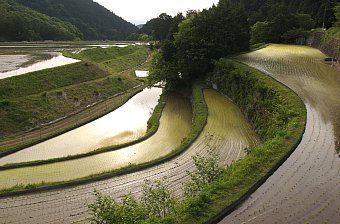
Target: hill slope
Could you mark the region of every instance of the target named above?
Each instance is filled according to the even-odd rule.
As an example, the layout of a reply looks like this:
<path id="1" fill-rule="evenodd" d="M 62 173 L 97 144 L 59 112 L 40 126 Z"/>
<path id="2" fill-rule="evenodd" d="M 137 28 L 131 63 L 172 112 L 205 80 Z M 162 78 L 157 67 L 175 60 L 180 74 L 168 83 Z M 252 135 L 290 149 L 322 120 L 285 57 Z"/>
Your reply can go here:
<path id="1" fill-rule="evenodd" d="M 339 0 L 332 1 L 314 0 L 251 0 L 253 1 L 245 0 L 231 0 L 234 2 L 241 2 L 250 15 L 250 23 L 253 24 L 257 21 L 264 21 L 276 16 L 276 14 L 280 12 L 287 11 L 290 13 L 305 13 L 310 14 L 315 21 L 317 26 L 321 27 L 323 22 L 325 10 L 326 7 L 325 24 L 326 27 L 330 27 L 335 19 L 333 9 L 338 2 L 339 4 Z"/>
<path id="2" fill-rule="evenodd" d="M 26 41 L 49 40 L 73 40 L 81 37 L 80 31 L 74 26 L 69 23 L 64 22 L 56 18 L 52 18 L 46 15 L 39 13 L 21 5 L 12 0 L 0 0 L 0 40 L 11 41 Z"/>
<path id="3" fill-rule="evenodd" d="M 67 21 L 76 26 L 84 35 L 84 39 L 89 40 L 124 40 L 131 34 L 138 31 L 138 28 L 132 24 L 124 20 L 92 0 L 15 0 L 18 2 L 37 11 L 62 20 Z"/>

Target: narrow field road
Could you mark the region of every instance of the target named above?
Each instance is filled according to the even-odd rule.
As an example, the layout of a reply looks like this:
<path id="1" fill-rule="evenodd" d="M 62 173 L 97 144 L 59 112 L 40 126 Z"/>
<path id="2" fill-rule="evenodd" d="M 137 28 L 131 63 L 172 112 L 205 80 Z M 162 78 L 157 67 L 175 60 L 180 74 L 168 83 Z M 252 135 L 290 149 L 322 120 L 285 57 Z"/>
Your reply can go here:
<path id="1" fill-rule="evenodd" d="M 215 147 L 223 155 L 222 159 L 224 164 L 229 164 L 233 161 L 242 158 L 245 154 L 244 147 L 258 143 L 257 138 L 237 107 L 224 96 L 212 90 L 205 90 L 205 98 L 208 106 L 209 114 L 207 124 L 203 131 L 193 145 L 180 156 L 173 160 L 146 170 L 85 185 L 57 190 L 38 193 L 14 197 L 0 198 L 0 223 L 16 223 L 14 224 L 29 223 L 64 223 L 83 222 L 87 224 L 89 215 L 86 205 L 94 201 L 93 190 L 95 189 L 114 198 L 118 198 L 130 192 L 137 194 L 141 191 L 145 179 L 153 180 L 166 177 L 170 187 L 178 193 L 187 177 L 186 171 L 194 170 L 194 166 L 191 157 L 197 153 L 205 155 L 210 147 Z"/>
<path id="2" fill-rule="evenodd" d="M 224 224 L 239 223 L 288 223 L 292 224 L 301 223 L 317 224 L 324 223 L 335 224 L 340 222 L 340 159 L 339 155 L 340 145 L 340 72 L 322 61 L 326 56 L 319 51 L 308 47 L 283 45 L 272 45 L 264 49 L 240 56 L 238 59 L 245 63 L 266 73 L 294 90 L 303 100 L 306 105 L 308 114 L 306 131 L 300 144 L 296 150 L 284 164 L 242 205 L 235 211 L 220 222 Z"/>

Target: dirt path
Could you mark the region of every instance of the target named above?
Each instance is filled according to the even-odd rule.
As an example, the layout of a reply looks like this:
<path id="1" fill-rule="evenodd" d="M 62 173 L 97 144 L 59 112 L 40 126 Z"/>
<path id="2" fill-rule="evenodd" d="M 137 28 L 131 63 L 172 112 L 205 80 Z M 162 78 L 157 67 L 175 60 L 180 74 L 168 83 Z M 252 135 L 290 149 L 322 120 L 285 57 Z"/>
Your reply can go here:
<path id="1" fill-rule="evenodd" d="M 33 194 L 15 197 L 0 198 L 0 223 L 70 223 L 78 221 L 83 221 L 89 216 L 86 205 L 94 200 L 93 193 L 94 188 L 103 193 L 111 195 L 116 198 L 131 192 L 138 194 L 140 191 L 145 179 L 159 179 L 167 176 L 170 187 L 178 191 L 187 177 L 186 171 L 193 170 L 193 165 L 191 157 L 197 153 L 204 155 L 209 147 L 206 145 L 216 146 L 219 151 L 224 155 L 223 160 L 224 164 L 229 164 L 234 160 L 241 158 L 245 153 L 243 149 L 249 145 L 257 142 L 256 138 L 237 107 L 229 101 L 223 96 L 213 91 L 206 91 L 205 95 L 209 110 L 209 115 L 207 124 L 202 133 L 192 146 L 184 153 L 179 157 L 171 161 L 146 170 L 81 186 L 64 189 Z"/>
<path id="2" fill-rule="evenodd" d="M 296 150 L 284 164 L 238 209 L 224 219 L 221 223 L 333 223 L 339 223 L 340 217 L 340 160 L 339 156 L 340 142 L 340 72 L 330 66 L 323 63 L 324 56 L 320 51 L 306 47 L 279 45 L 272 45 L 266 48 L 240 57 L 241 61 L 266 73 L 290 87 L 302 98 L 306 105 L 308 114 L 306 131 L 300 144 Z"/>

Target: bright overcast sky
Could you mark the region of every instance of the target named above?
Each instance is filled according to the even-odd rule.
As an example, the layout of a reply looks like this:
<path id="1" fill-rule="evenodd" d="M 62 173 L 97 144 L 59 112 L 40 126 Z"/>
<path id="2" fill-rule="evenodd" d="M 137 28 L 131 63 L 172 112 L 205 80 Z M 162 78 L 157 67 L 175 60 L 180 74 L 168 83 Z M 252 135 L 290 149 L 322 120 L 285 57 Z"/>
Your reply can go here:
<path id="1" fill-rule="evenodd" d="M 211 7 L 214 3 L 217 4 L 219 0 L 94 0 L 108 9 L 117 15 L 128 21 L 137 25 L 142 24 L 151 19 L 156 17 L 162 13 L 166 13 L 173 16 L 180 12 L 184 13 L 190 9 L 195 10 L 199 9 L 200 10 Z"/>

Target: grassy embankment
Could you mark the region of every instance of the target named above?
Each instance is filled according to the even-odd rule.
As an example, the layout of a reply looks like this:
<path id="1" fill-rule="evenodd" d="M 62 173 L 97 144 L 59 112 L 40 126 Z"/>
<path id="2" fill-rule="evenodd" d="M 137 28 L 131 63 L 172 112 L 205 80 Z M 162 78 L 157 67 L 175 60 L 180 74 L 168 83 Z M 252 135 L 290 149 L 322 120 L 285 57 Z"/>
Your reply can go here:
<path id="1" fill-rule="evenodd" d="M 193 106 L 193 124 L 190 132 L 187 137 L 182 140 L 180 146 L 179 146 L 169 154 L 163 157 L 147 162 L 140 164 L 129 164 L 128 166 L 118 169 L 74 180 L 58 182 L 49 183 L 45 182 L 34 184 L 22 185 L 18 185 L 11 188 L 6 189 L 2 189 L 0 192 L 2 196 L 9 195 L 14 195 L 27 192 L 31 192 L 38 191 L 44 189 L 50 189 L 87 183 L 112 177 L 126 174 L 144 169 L 163 163 L 172 159 L 179 155 L 192 144 L 192 143 L 199 135 L 203 129 L 206 123 L 208 114 L 207 107 L 205 103 L 203 93 L 201 87 L 197 85 L 194 85 L 192 90 Z M 148 121 L 159 120 L 157 113 Z M 158 127 L 154 126 L 147 128 L 151 131 Z M 158 106 L 159 110 L 162 106 Z"/>
<path id="2" fill-rule="evenodd" d="M 176 217 L 172 216 L 167 218 L 161 223 L 204 223 L 210 220 L 223 210 L 226 215 L 240 199 L 254 190 L 278 167 L 295 148 L 300 141 L 305 128 L 306 116 L 306 112 L 305 107 L 300 98 L 289 89 L 269 77 L 264 75 L 258 71 L 240 63 L 226 59 L 221 59 L 216 65 L 213 75 L 213 81 L 219 84 L 220 90 L 231 98 L 241 109 L 247 118 L 252 124 L 263 141 L 263 144 L 248 149 L 249 152 L 245 158 L 236 162 L 225 170 L 221 178 L 206 187 L 197 197 L 191 198 L 183 202 L 177 212 Z"/>
<path id="3" fill-rule="evenodd" d="M 121 144 L 100 148 L 90 152 L 63 157 L 45 160 L 28 162 L 16 163 L 0 166 L 0 171 L 3 170 L 13 169 L 18 168 L 34 166 L 59 162 L 65 161 L 82 158 L 99 154 L 105 152 L 113 151 L 127 147 L 136 144 L 145 140 L 155 134 L 159 127 L 161 115 L 167 100 L 168 92 L 164 92 L 161 96 L 159 100 L 157 105 L 153 111 L 153 112 L 147 123 L 147 130 L 144 136 L 133 141 Z"/>
<path id="4" fill-rule="evenodd" d="M 101 50 L 113 54 L 114 56 L 107 57 L 107 61 L 103 56 L 102 61 L 88 59 L 86 62 L 81 62 L 56 68 L 44 70 L 0 80 L 0 113 L 1 117 L 0 124 L 1 128 L 0 133 L 1 138 L 15 136 L 28 130 L 38 128 L 43 124 L 84 110 L 90 105 L 100 102 L 122 92 L 130 90 L 124 97 L 125 100 L 140 90 L 131 88 L 142 84 L 141 80 L 128 74 L 127 69 L 136 67 L 144 62 L 148 56 L 148 49 L 142 46 L 132 47 L 120 48 L 116 47 L 104 49 L 97 48 L 86 51 L 88 55 L 96 54 Z M 12 149 L 4 147 L 0 151 Z M 79 125 L 86 121 L 78 121 Z M 119 101 L 116 107 L 122 103 Z M 39 140 L 34 138 L 32 141 Z"/>

